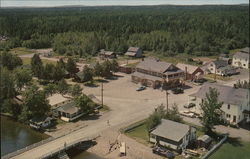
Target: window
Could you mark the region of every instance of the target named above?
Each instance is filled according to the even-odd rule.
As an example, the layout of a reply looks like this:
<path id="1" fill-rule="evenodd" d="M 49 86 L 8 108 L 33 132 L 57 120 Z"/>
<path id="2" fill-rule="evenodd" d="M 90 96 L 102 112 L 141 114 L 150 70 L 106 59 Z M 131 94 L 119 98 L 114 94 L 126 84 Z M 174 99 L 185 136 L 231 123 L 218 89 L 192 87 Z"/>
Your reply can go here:
<path id="1" fill-rule="evenodd" d="M 230 109 L 230 104 L 228 104 L 228 109 Z"/>
<path id="2" fill-rule="evenodd" d="M 231 118 L 231 115 L 230 114 L 226 114 L 227 119 L 228 118 Z"/>
<path id="3" fill-rule="evenodd" d="M 243 64 L 243 66 L 246 66 L 246 64 Z"/>

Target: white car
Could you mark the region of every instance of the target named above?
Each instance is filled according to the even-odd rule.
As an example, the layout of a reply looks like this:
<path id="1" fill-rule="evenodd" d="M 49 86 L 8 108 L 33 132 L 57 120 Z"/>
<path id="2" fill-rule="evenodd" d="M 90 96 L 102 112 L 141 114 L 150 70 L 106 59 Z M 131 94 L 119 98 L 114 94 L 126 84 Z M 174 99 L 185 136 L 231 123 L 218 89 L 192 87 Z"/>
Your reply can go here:
<path id="1" fill-rule="evenodd" d="M 137 91 L 141 91 L 147 88 L 144 86 L 140 86 L 140 87 L 135 90 Z"/>

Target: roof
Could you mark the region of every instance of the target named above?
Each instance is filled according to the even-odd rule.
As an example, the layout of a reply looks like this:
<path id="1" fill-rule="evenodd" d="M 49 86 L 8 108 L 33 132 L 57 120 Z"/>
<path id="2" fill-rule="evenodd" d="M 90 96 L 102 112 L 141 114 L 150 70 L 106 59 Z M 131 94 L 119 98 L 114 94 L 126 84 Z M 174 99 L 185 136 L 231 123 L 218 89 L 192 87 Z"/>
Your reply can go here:
<path id="1" fill-rule="evenodd" d="M 229 104 L 238 105 L 242 105 L 249 96 L 249 92 L 248 89 L 236 88 L 229 86 L 221 85 L 214 83 L 204 83 L 200 89 L 195 93 L 190 95 L 191 96 L 192 96 L 204 99 L 205 97 L 206 99 L 206 93 L 210 92 L 209 91 L 209 88 L 216 88 L 219 93 L 218 99 L 221 103 L 222 102 Z"/>
<path id="2" fill-rule="evenodd" d="M 141 48 L 137 47 L 129 47 L 128 51 L 126 52 L 136 52 Z"/>
<path id="3" fill-rule="evenodd" d="M 154 81 L 162 81 L 163 79 L 163 78 L 156 76 L 154 76 L 142 73 L 138 72 L 135 72 L 131 74 L 131 76 L 135 76 L 140 78 L 143 79 L 148 79 Z"/>
<path id="4" fill-rule="evenodd" d="M 212 138 L 211 137 L 207 135 L 205 135 L 198 137 L 197 141 L 198 140 L 203 141 L 203 142 L 208 143 L 212 141 Z"/>
<path id="5" fill-rule="evenodd" d="M 105 55 L 110 56 L 116 53 L 110 51 L 106 51 L 102 50 L 100 53 L 101 55 Z"/>
<path id="6" fill-rule="evenodd" d="M 227 70 L 231 70 L 236 69 L 236 68 L 230 65 L 226 65 L 228 66 L 218 68 L 218 70 L 223 71 Z"/>
<path id="7" fill-rule="evenodd" d="M 156 72 L 162 73 L 166 72 L 168 68 L 172 65 L 171 63 L 163 62 L 159 60 L 152 58 L 145 58 L 147 59 L 143 59 L 145 60 L 141 62 L 136 66 L 136 68 L 145 69 L 143 70 L 148 70 Z"/>
<path id="8" fill-rule="evenodd" d="M 241 51 L 241 52 L 248 53 L 249 53 L 249 47 L 245 47 L 247 48 L 243 48 Z"/>
<path id="9" fill-rule="evenodd" d="M 81 109 L 75 106 L 75 102 L 72 101 L 72 102 L 67 103 L 57 108 L 57 110 L 63 112 L 71 114 L 77 113 L 77 112 Z"/>
<path id="10" fill-rule="evenodd" d="M 218 60 L 211 62 L 214 63 L 217 69 L 221 67 L 224 67 L 228 65 L 228 62 L 224 60 Z"/>
<path id="11" fill-rule="evenodd" d="M 82 71 L 78 71 L 80 72 L 76 73 L 76 76 L 82 80 L 83 80 L 84 76 L 84 72 Z"/>
<path id="12" fill-rule="evenodd" d="M 128 56 L 136 56 L 136 53 L 134 52 L 126 52 L 125 55 Z"/>
<path id="13" fill-rule="evenodd" d="M 187 72 L 190 74 L 194 73 L 199 67 L 187 64 L 178 63 L 176 66 L 182 70 L 185 71 L 185 68 L 187 68 Z"/>
<path id="14" fill-rule="evenodd" d="M 161 123 L 150 133 L 165 138 L 178 142 L 189 132 L 190 128 L 190 126 L 188 125 L 176 122 L 169 120 L 163 119 L 162 118 Z"/>
<path id="15" fill-rule="evenodd" d="M 249 53 L 242 52 L 239 52 L 235 53 L 233 57 L 236 58 L 245 59 L 249 59 Z"/>

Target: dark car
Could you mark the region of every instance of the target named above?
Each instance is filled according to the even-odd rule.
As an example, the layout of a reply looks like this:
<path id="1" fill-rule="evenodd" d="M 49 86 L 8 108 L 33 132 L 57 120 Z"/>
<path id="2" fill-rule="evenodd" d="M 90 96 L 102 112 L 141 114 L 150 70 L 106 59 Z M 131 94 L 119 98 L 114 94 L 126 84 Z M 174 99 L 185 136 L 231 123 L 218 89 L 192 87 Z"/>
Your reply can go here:
<path id="1" fill-rule="evenodd" d="M 154 153 L 162 156 L 167 158 L 172 159 L 175 157 L 174 153 L 162 147 L 156 146 L 152 149 L 153 153 Z"/>
<path id="2" fill-rule="evenodd" d="M 185 93 L 184 92 L 184 90 L 182 88 L 178 87 L 173 89 L 172 88 L 172 93 L 175 94 Z"/>

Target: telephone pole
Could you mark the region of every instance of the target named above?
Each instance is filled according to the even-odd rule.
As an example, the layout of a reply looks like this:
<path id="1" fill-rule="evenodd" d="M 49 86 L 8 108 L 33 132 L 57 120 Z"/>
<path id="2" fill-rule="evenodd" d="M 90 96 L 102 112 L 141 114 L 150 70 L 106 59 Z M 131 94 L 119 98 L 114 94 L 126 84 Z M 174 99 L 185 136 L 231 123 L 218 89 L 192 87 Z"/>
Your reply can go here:
<path id="1" fill-rule="evenodd" d="M 101 82 L 101 102 L 103 108 L 103 82 Z"/>
<path id="2" fill-rule="evenodd" d="M 168 96 L 169 94 L 167 90 L 166 91 L 166 103 L 167 113 L 168 111 Z"/>

